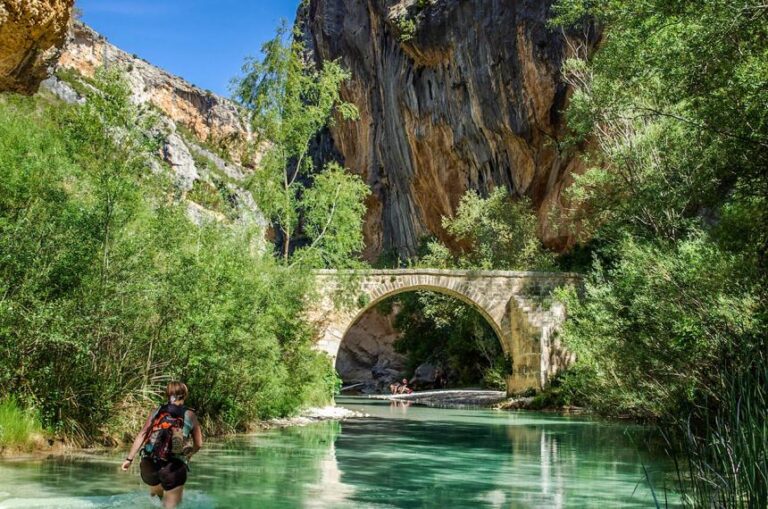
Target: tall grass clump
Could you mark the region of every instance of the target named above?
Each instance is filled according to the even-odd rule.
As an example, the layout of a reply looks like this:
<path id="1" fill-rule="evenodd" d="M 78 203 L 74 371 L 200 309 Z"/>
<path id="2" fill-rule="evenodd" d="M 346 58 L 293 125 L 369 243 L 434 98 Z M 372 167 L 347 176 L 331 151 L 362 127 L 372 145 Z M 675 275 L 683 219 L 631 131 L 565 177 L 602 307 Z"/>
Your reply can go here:
<path id="1" fill-rule="evenodd" d="M 43 431 L 38 416 L 33 412 L 27 409 L 22 408 L 18 402 L 13 398 L 7 398 L 0 401 L 0 452 L 6 449 L 19 450 L 30 450 L 43 437 Z"/>
<path id="2" fill-rule="evenodd" d="M 715 410 L 706 407 L 694 409 L 689 418 L 666 432 L 675 434 L 678 439 L 669 441 L 677 445 L 673 453 L 678 468 L 679 488 L 686 504 L 692 507 L 721 507 L 747 509 L 768 507 L 768 369 L 764 353 L 757 353 L 752 361 L 742 368 L 729 372 L 725 377 L 722 395 Z"/>

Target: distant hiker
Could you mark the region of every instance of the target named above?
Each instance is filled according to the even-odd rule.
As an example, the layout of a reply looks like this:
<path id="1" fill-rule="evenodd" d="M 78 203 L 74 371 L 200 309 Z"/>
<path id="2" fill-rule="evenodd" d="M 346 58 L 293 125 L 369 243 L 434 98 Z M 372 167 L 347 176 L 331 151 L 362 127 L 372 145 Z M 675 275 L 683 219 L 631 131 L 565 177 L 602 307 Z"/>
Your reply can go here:
<path id="1" fill-rule="evenodd" d="M 165 390 L 169 402 L 150 412 L 144 426 L 135 439 L 128 455 L 122 465 L 122 470 L 127 472 L 137 453 L 141 452 L 140 470 L 142 479 L 150 488 L 150 495 L 161 497 L 164 509 L 174 508 L 182 501 L 183 487 L 187 478 L 188 464 L 189 458 L 202 447 L 203 438 L 195 413 L 183 406 L 188 394 L 188 388 L 183 382 L 170 382 Z"/>
<path id="2" fill-rule="evenodd" d="M 397 393 L 400 394 L 409 394 L 413 393 L 413 389 L 411 389 L 408 385 L 408 380 L 404 378 L 397 388 Z"/>
<path id="3" fill-rule="evenodd" d="M 441 366 L 437 370 L 435 378 L 436 378 L 435 383 L 436 387 L 440 389 L 444 389 L 447 384 L 447 377 L 445 371 Z"/>

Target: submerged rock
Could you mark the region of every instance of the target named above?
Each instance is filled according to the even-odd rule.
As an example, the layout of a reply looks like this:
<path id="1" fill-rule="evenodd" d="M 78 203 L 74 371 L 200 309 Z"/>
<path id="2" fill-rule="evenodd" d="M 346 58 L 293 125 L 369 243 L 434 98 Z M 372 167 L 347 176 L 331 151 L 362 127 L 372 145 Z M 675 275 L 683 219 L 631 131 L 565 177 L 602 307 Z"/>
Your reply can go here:
<path id="1" fill-rule="evenodd" d="M 506 392 L 476 389 L 451 389 L 447 390 L 422 391 L 409 394 L 387 395 L 377 395 L 369 397 L 376 399 L 383 399 L 403 402 L 439 408 L 458 408 L 491 407 L 498 404 L 506 399 Z"/>
<path id="2" fill-rule="evenodd" d="M 296 426 L 303 426 L 323 421 L 334 420 L 340 421 L 352 418 L 358 418 L 369 417 L 364 413 L 336 406 L 329 405 L 325 407 L 314 407 L 306 409 L 298 416 L 294 417 L 280 418 L 273 419 L 263 422 L 261 426 L 263 429 L 276 428 L 280 428 Z"/>

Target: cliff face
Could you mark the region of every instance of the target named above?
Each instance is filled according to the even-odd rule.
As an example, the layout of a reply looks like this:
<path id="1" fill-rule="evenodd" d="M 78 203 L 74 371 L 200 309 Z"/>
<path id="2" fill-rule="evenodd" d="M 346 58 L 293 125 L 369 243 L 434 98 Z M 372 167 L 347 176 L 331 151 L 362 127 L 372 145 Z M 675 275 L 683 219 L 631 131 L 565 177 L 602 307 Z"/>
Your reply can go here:
<path id="1" fill-rule="evenodd" d="M 63 101 L 82 104 L 90 93 L 100 93 L 97 82 L 91 79 L 99 67 L 117 67 L 124 73 L 131 89 L 132 100 L 143 115 L 152 109 L 158 121 L 151 134 L 162 141 L 160 150 L 150 162 L 151 170 L 157 173 L 169 173 L 173 185 L 172 195 L 186 206 L 188 215 L 193 222 L 200 224 L 212 221 L 228 224 L 255 225 L 265 232 L 268 224 L 245 185 L 258 161 L 258 155 L 243 151 L 251 135 L 246 122 L 237 106 L 228 100 L 201 89 L 110 44 L 104 37 L 83 24 L 75 23 L 62 52 L 56 74 L 43 81 L 43 88 Z M 261 238 L 254 240 L 254 248 L 266 248 Z"/>
<path id="2" fill-rule="evenodd" d="M 345 385 L 358 385 L 357 390 L 366 393 L 379 393 L 387 391 L 390 384 L 404 376 L 407 357 L 396 352 L 393 346 L 402 334 L 393 326 L 397 311 L 385 314 L 376 309 L 369 311 L 348 331 L 341 344 L 335 366 Z"/>
<path id="3" fill-rule="evenodd" d="M 64 42 L 71 16 L 74 0 L 0 0 L 0 91 L 6 91 L 30 94 L 35 93 L 38 89 L 40 82 L 48 76 L 49 68 L 57 61 L 59 49 Z"/>
<path id="4" fill-rule="evenodd" d="M 86 77 L 92 77 L 98 68 L 105 66 L 117 66 L 126 71 L 136 103 L 151 103 L 174 122 L 189 130 L 199 139 L 222 148 L 233 159 L 240 161 L 244 158 L 244 141 L 250 138 L 249 128 L 234 103 L 197 87 L 114 46 L 101 35 L 86 25 L 75 23 L 59 60 L 59 68 L 72 71 Z M 242 162 L 251 164 L 252 160 Z"/>
<path id="5" fill-rule="evenodd" d="M 505 187 L 515 196 L 531 196 L 538 213 L 541 238 L 550 246 L 561 249 L 571 242 L 570 233 L 554 226 L 551 218 L 564 211 L 561 193 L 572 174 L 581 170 L 579 158 L 558 148 L 563 132 L 561 112 L 567 103 L 568 91 L 559 74 L 568 46 L 564 36 L 548 27 L 551 0 L 367 0 L 312 0 L 299 11 L 298 21 L 311 55 L 319 62 L 338 59 L 352 72 L 353 78 L 344 88 L 342 97 L 357 104 L 362 118 L 357 122 L 338 122 L 319 146 L 332 146 L 348 168 L 363 175 L 373 190 L 366 224 L 367 256 L 371 260 L 383 251 L 396 250 L 401 255 L 412 255 L 424 235 L 434 234 L 446 240 L 441 224 L 441 217 L 452 214 L 465 190 L 474 189 L 484 193 L 497 186 Z"/>

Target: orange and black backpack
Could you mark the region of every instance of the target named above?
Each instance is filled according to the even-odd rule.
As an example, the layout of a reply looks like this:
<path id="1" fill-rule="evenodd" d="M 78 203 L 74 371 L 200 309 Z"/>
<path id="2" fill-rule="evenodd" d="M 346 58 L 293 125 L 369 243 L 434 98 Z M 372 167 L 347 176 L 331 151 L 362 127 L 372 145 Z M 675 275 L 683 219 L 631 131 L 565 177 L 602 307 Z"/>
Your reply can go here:
<path id="1" fill-rule="evenodd" d="M 169 404 L 165 404 L 159 407 L 152 421 L 152 425 L 145 439 L 141 456 L 156 460 L 168 461 L 182 454 L 184 443 L 184 418 L 187 407 Z"/>

